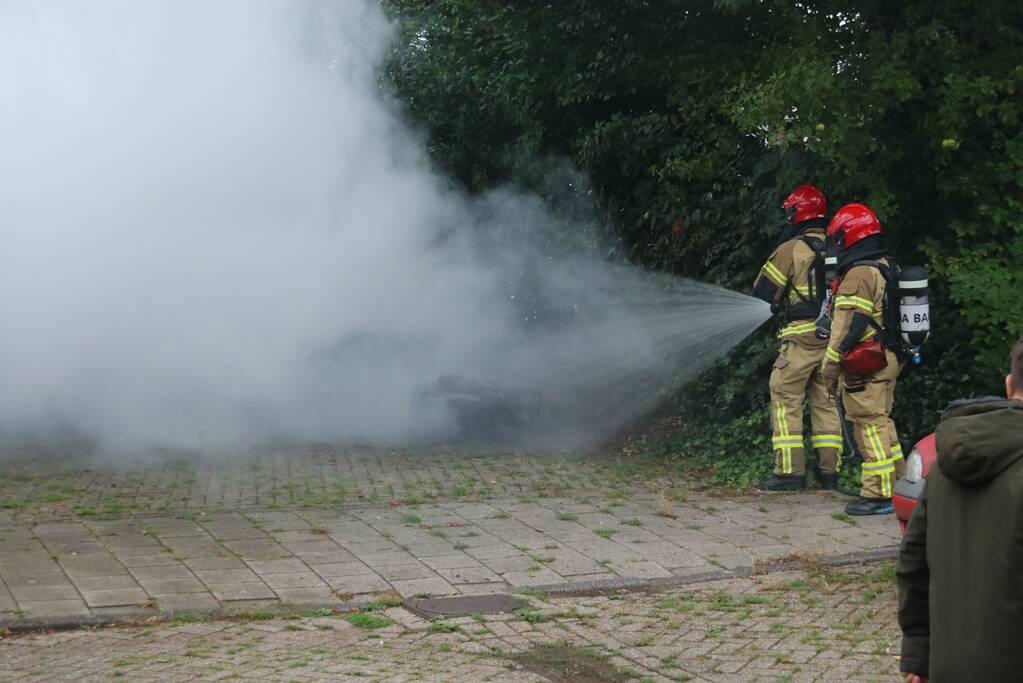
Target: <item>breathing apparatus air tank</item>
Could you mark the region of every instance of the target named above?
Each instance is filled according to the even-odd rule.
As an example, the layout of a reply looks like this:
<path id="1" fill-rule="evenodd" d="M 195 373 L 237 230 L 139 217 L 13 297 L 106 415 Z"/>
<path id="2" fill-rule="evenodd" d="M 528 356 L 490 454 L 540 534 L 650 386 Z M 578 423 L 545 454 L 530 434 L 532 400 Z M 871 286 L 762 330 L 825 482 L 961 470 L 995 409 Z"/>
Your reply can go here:
<path id="1" fill-rule="evenodd" d="M 829 253 L 824 259 L 824 280 L 826 287 L 826 291 L 819 314 L 815 321 L 815 334 L 820 339 L 830 339 L 831 324 L 832 320 L 831 313 L 831 308 L 836 288 L 834 284 L 837 277 L 838 257 Z"/>
<path id="2" fill-rule="evenodd" d="M 928 339 L 930 329 L 929 314 L 929 290 L 928 275 L 921 266 L 908 266 L 901 270 L 898 284 L 900 333 L 908 355 L 914 365 L 922 364 L 921 348 Z"/>

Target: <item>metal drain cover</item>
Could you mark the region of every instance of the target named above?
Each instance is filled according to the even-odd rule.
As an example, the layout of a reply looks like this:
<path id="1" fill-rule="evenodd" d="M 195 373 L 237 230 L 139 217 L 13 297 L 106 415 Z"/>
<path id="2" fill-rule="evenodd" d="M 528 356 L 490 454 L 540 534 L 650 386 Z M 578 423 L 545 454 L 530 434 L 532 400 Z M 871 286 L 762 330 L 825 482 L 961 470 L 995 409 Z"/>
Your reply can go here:
<path id="1" fill-rule="evenodd" d="M 415 614 L 428 619 L 440 616 L 458 617 L 476 614 L 491 614 L 513 612 L 527 606 L 526 602 L 506 594 L 493 594 L 489 595 L 479 595 L 421 599 L 410 599 L 404 602 L 404 607 Z"/>

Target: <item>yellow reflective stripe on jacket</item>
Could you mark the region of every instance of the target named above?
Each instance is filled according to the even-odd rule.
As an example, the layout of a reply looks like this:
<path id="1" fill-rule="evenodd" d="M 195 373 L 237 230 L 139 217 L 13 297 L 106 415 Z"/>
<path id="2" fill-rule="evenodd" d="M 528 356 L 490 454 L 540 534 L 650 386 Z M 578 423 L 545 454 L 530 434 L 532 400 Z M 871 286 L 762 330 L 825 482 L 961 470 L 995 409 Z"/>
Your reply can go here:
<path id="1" fill-rule="evenodd" d="M 804 443 L 802 437 L 784 436 L 772 437 L 772 444 L 775 448 L 788 447 L 802 447 Z"/>
<path id="2" fill-rule="evenodd" d="M 789 300 L 793 302 L 809 299 L 810 295 L 810 288 L 808 285 L 802 286 L 794 283 L 790 285 Z"/>
<path id="3" fill-rule="evenodd" d="M 841 356 L 838 350 L 831 346 L 826 349 L 825 355 L 827 359 L 836 363 L 841 361 Z"/>
<path id="4" fill-rule="evenodd" d="M 835 304 L 837 308 L 856 308 L 864 311 L 873 316 L 880 315 L 880 312 L 875 309 L 873 302 L 858 296 L 846 295 L 838 295 L 835 300 Z"/>
<path id="5" fill-rule="evenodd" d="M 781 287 L 784 287 L 788 284 L 789 280 L 774 264 L 769 261 L 763 266 L 762 270 L 771 280 Z"/>
<path id="6" fill-rule="evenodd" d="M 816 325 L 814 322 L 801 322 L 799 323 L 792 323 L 781 330 L 778 335 L 780 338 L 812 332 L 814 332 Z"/>

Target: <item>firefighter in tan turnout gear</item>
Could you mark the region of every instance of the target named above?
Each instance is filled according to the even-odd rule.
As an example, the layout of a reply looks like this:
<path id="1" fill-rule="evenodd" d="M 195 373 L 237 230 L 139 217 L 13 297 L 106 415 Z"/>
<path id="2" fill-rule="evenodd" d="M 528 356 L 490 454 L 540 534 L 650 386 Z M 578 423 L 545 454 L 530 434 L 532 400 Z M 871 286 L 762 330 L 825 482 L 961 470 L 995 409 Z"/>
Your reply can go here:
<path id="1" fill-rule="evenodd" d="M 827 230 L 829 238 L 840 251 L 837 274 L 840 281 L 832 303 L 831 338 L 820 369 L 825 381 L 836 388 L 857 448 L 863 459 L 861 496 L 847 505 L 846 512 L 851 515 L 883 514 L 893 512 L 891 500 L 893 483 L 904 471 L 904 460 L 895 425 L 890 416 L 893 405 L 895 384 L 902 367 L 894 332 L 898 325 L 887 316 L 898 306 L 888 297 L 898 291 L 897 266 L 881 247 L 881 227 L 873 211 L 863 204 L 850 204 L 841 208 L 830 221 Z"/>
<path id="2" fill-rule="evenodd" d="M 774 475 L 760 484 L 761 490 L 780 491 L 802 490 L 805 485 L 805 460 L 803 430 L 803 405 L 808 391 L 813 432 L 811 442 L 817 452 L 819 461 L 818 480 L 824 489 L 836 489 L 843 443 L 838 416 L 829 385 L 820 373 L 828 339 L 817 334 L 815 324 L 830 287 L 825 275 L 826 203 L 823 194 L 814 186 L 807 184 L 795 189 L 783 203 L 788 226 L 783 230 L 780 244 L 765 264 L 754 284 L 754 295 L 772 304 L 772 311 L 784 313 L 784 324 L 778 335 L 782 345 L 770 377 L 772 441 L 775 458 Z"/>

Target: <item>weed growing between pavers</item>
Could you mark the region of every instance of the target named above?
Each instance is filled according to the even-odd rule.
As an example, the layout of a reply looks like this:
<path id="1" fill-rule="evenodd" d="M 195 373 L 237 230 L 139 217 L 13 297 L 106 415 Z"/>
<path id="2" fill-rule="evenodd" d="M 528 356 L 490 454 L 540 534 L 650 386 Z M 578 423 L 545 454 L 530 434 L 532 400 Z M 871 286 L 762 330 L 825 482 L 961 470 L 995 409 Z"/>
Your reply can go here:
<path id="1" fill-rule="evenodd" d="M 204 616 L 194 613 L 185 612 L 176 614 L 171 618 L 170 623 L 173 626 L 178 626 L 191 623 L 197 623 L 205 620 Z"/>
<path id="2" fill-rule="evenodd" d="M 345 617 L 346 620 L 353 625 L 358 627 L 372 630 L 386 627 L 392 625 L 393 621 L 387 617 L 371 612 L 356 612 Z"/>
<path id="3" fill-rule="evenodd" d="M 403 601 L 402 597 L 396 593 L 384 593 L 379 595 L 376 599 L 361 606 L 360 611 L 365 612 L 381 611 L 388 608 L 400 606 Z"/>
<path id="4" fill-rule="evenodd" d="M 843 512 L 836 512 L 831 515 L 831 518 L 840 521 L 847 523 L 851 525 L 856 525 L 857 523 L 855 519 L 849 515 Z"/>
<path id="5" fill-rule="evenodd" d="M 451 633 L 456 632 L 460 630 L 459 626 L 445 622 L 447 621 L 440 620 L 436 620 L 431 622 L 427 628 L 427 633 L 431 635 Z"/>
<path id="6" fill-rule="evenodd" d="M 524 608 L 515 612 L 515 616 L 520 620 L 533 624 L 550 622 L 552 616 L 526 608 Z"/>

